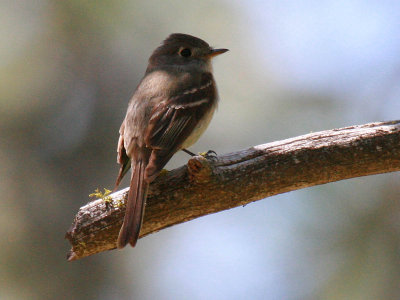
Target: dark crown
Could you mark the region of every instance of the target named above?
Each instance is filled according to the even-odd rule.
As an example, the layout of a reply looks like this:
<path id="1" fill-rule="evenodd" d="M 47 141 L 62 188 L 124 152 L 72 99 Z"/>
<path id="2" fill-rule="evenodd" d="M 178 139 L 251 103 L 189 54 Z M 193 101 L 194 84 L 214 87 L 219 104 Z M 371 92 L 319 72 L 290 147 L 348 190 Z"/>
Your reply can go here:
<path id="1" fill-rule="evenodd" d="M 189 45 L 193 47 L 204 48 L 209 47 L 209 44 L 207 43 L 203 40 L 193 36 L 187 34 L 177 33 L 173 33 L 164 40 L 163 45 L 175 44 L 176 43 Z"/>

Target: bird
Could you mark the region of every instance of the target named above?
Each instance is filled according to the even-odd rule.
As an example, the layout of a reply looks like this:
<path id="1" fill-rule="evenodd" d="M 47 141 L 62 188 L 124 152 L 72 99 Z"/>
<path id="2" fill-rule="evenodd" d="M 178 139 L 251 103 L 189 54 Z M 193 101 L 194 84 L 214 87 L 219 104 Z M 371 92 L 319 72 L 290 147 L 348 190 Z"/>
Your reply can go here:
<path id="1" fill-rule="evenodd" d="M 143 219 L 148 188 L 150 183 L 156 178 L 167 163 L 176 152 L 182 150 L 191 153 L 186 149 L 195 143 L 208 127 L 218 103 L 218 95 L 211 62 L 213 58 L 228 51 L 224 48 L 215 49 L 203 40 L 191 35 L 180 33 L 173 33 L 164 40 L 159 47 L 155 49 L 149 59 L 147 68 L 143 77 L 129 102 L 126 114 L 119 131 L 119 137 L 117 149 L 117 161 L 120 167 L 114 190 L 118 187 L 125 174 L 132 168 L 129 192 L 126 203 L 126 210 L 123 222 L 117 240 L 117 248 L 122 249 L 129 243 L 132 247 L 136 245 L 139 235 Z"/>

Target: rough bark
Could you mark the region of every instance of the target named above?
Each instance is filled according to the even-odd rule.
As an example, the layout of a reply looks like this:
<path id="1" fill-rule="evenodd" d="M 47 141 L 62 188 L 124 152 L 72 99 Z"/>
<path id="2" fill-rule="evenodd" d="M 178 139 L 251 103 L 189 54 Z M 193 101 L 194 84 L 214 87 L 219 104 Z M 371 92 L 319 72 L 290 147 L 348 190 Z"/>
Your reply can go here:
<path id="1" fill-rule="evenodd" d="M 158 177 L 151 186 L 147 202 L 144 220 L 140 236 L 142 237 L 170 226 L 202 216 L 243 205 L 274 195 L 307 187 L 350 178 L 400 170 L 400 121 L 392 121 L 367 124 L 312 133 L 297 137 L 252 147 L 244 150 L 219 156 L 212 160 L 199 156 L 192 157 L 186 165 Z M 117 236 L 124 216 L 124 202 L 127 196 L 128 188 L 110 195 L 110 198 L 95 200 L 80 208 L 66 236 L 72 247 L 67 257 L 70 262 L 102 251 L 115 249 Z"/>

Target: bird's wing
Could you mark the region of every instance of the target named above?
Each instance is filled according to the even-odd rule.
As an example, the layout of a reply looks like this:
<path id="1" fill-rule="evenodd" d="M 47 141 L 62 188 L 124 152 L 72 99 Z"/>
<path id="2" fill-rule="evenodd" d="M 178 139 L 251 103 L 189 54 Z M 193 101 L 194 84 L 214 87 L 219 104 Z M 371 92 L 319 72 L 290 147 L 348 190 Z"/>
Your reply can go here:
<path id="1" fill-rule="evenodd" d="M 167 163 L 176 151 L 178 151 L 186 140 L 193 132 L 208 112 L 213 109 L 216 100 L 216 91 L 214 82 L 211 74 L 204 74 L 201 83 L 197 87 L 193 87 L 156 105 L 153 109 L 144 138 L 146 146 L 153 149 L 146 172 L 146 176 L 149 180 L 153 180 Z"/>
<path id="2" fill-rule="evenodd" d="M 181 93 L 163 101 L 154 107 L 151 115 L 145 135 L 145 143 L 148 147 L 156 149 L 177 150 L 193 131 L 200 121 L 212 106 L 216 100 L 216 93 L 215 86 L 211 73 L 204 74 L 200 84 L 190 88 Z"/>

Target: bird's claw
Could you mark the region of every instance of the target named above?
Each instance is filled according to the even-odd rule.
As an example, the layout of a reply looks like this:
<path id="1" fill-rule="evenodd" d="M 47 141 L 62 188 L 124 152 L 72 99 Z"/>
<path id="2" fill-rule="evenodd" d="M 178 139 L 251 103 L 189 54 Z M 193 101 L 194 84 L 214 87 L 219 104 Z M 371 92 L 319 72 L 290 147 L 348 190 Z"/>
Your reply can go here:
<path id="1" fill-rule="evenodd" d="M 210 160 L 215 161 L 217 158 L 217 154 L 216 152 L 212 150 L 208 150 L 207 152 L 201 152 L 197 154 L 207 159 L 208 160 Z"/>

